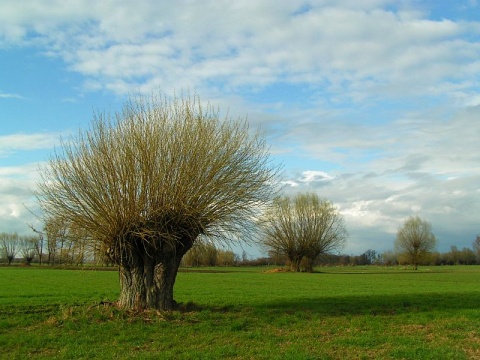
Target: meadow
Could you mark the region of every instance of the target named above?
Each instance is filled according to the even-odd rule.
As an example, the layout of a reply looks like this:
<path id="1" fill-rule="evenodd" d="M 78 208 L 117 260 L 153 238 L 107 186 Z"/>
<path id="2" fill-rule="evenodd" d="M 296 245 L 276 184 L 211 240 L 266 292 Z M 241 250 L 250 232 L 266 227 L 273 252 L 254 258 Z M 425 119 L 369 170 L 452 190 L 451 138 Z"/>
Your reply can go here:
<path id="1" fill-rule="evenodd" d="M 320 268 L 314 273 L 265 272 L 266 268 L 238 268 L 188 269 L 179 273 L 175 287 L 176 300 L 180 302 L 180 310 L 171 312 L 148 311 L 144 312 L 121 311 L 112 306 L 118 295 L 118 273 L 113 271 L 69 270 L 28 267 L 0 267 L 0 359 L 8 359 L 310 359 L 480 359 L 480 266 L 423 267 L 416 271 L 401 268 L 371 267 Z"/>

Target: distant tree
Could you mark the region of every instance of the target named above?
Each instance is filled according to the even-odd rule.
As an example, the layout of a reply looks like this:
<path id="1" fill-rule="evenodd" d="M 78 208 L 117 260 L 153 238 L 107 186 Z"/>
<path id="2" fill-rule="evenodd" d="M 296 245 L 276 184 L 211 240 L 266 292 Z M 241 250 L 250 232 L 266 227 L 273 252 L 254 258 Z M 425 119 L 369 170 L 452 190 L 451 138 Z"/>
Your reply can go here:
<path id="1" fill-rule="evenodd" d="M 320 198 L 314 193 L 296 194 L 294 197 L 282 196 L 275 199 L 273 205 L 265 214 L 261 222 L 263 231 L 263 245 L 268 249 L 279 252 L 287 257 L 292 271 L 312 271 L 312 263 L 320 254 L 326 254 L 342 248 L 346 242 L 347 232 L 341 215 L 331 202 Z"/>
<path id="2" fill-rule="evenodd" d="M 208 266 L 216 266 L 217 264 L 218 256 L 219 252 L 215 245 L 211 243 L 207 243 L 206 246 L 205 260 L 204 261 L 207 267 Z"/>
<path id="3" fill-rule="evenodd" d="M 366 250 L 364 254 L 369 265 L 374 264 L 376 263 L 379 257 L 379 256 L 375 250 L 369 249 L 367 250 Z"/>
<path id="4" fill-rule="evenodd" d="M 426 256 L 435 250 L 436 244 L 436 239 L 432 231 L 431 224 L 417 216 L 414 217 L 409 217 L 399 229 L 397 235 L 395 242 L 395 249 L 397 253 L 404 257 L 407 262 L 413 266 L 416 271 L 420 263 Z"/>
<path id="5" fill-rule="evenodd" d="M 460 252 L 459 256 L 459 260 L 460 264 L 465 265 L 472 265 L 476 263 L 476 257 L 475 253 L 472 249 L 464 247 Z"/>
<path id="6" fill-rule="evenodd" d="M 236 259 L 235 254 L 233 251 L 229 250 L 225 250 L 217 249 L 217 265 L 222 266 L 234 266 L 236 263 Z"/>
<path id="7" fill-rule="evenodd" d="M 0 242 L 1 250 L 5 259 L 6 259 L 9 266 L 13 260 L 14 260 L 19 248 L 19 237 L 17 233 L 0 233 Z"/>
<path id="8" fill-rule="evenodd" d="M 248 260 L 248 256 L 246 251 L 244 249 L 242 252 L 242 256 L 241 261 L 243 265 L 247 264 Z"/>
<path id="9" fill-rule="evenodd" d="M 245 120 L 220 119 L 218 110 L 209 105 L 203 108 L 197 96 L 185 95 L 171 99 L 137 97 L 127 102 L 122 111 L 113 115 L 95 114 L 91 128 L 83 132 L 69 142 L 64 142 L 43 170 L 37 197 L 46 220 L 60 218 L 72 225 L 85 230 L 98 251 L 110 262 L 119 266 L 120 290 L 119 307 L 137 309 L 154 308 L 168 310 L 174 307 L 173 289 L 180 262 L 200 235 L 222 240 L 243 239 L 250 233 L 251 225 L 260 208 L 272 199 L 277 169 L 271 163 L 265 140 L 258 134 L 252 134 Z"/>
<path id="10" fill-rule="evenodd" d="M 39 260 L 39 264 L 41 265 L 43 261 L 43 251 L 44 237 L 44 233 L 35 228 L 32 224 L 30 227 L 34 233 L 36 233 L 38 237 L 34 243 L 34 246 L 36 254 Z"/>
<path id="11" fill-rule="evenodd" d="M 26 265 L 30 265 L 34 258 L 36 254 L 36 242 L 38 241 L 38 237 L 36 236 L 23 236 L 19 238 L 20 250 L 21 253 L 23 258 Z"/>
<path id="12" fill-rule="evenodd" d="M 214 244 L 210 243 L 212 242 L 204 241 L 204 242 L 197 240 L 197 243 L 185 254 L 184 259 L 186 266 L 215 266 L 217 263 L 217 255 L 218 251 Z M 186 263 L 189 262 L 189 264 Z"/>
<path id="13" fill-rule="evenodd" d="M 458 246 L 453 245 L 451 247 L 450 245 L 450 250 L 449 255 L 451 262 L 452 265 L 457 265 L 459 264 L 460 252 L 457 247 Z"/>
<path id="14" fill-rule="evenodd" d="M 270 248 L 271 249 L 267 249 L 267 253 L 269 258 L 271 259 L 271 263 L 274 265 L 285 265 L 286 259 L 285 255 L 278 249 L 274 249 Z"/>
<path id="15" fill-rule="evenodd" d="M 477 234 L 476 239 L 473 243 L 473 248 L 476 253 L 477 258 L 477 262 L 480 263 L 480 235 L 478 235 Z"/>
<path id="16" fill-rule="evenodd" d="M 370 265 L 376 263 L 376 262 L 378 258 L 376 251 L 371 249 L 367 249 L 363 254 L 357 256 L 353 256 L 353 259 L 354 265 Z"/>
<path id="17" fill-rule="evenodd" d="M 45 218 L 44 225 L 44 233 L 46 237 L 47 263 L 50 265 L 55 263 L 57 260 L 57 255 L 60 242 L 63 237 L 64 239 L 65 232 L 66 230 L 63 224 L 65 222 L 63 218 L 58 216 L 50 216 L 49 218 Z"/>

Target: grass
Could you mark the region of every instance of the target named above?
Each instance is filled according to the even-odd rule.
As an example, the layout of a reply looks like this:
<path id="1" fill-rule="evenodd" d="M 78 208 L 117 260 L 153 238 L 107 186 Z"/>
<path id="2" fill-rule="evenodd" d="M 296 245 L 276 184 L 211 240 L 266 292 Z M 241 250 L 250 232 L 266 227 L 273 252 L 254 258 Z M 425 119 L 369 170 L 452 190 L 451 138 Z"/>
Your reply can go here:
<path id="1" fill-rule="evenodd" d="M 416 272 L 399 268 L 358 267 L 354 268 L 323 268 L 313 274 L 267 273 L 255 268 L 206 269 L 179 273 L 175 287 L 176 299 L 183 304 L 181 310 L 168 313 L 150 311 L 139 313 L 121 311 L 108 304 L 118 297 L 117 272 L 0 267 L 0 358 L 19 359 L 27 358 L 44 359 L 304 359 L 480 359 L 480 266 L 462 267 L 424 267 Z"/>

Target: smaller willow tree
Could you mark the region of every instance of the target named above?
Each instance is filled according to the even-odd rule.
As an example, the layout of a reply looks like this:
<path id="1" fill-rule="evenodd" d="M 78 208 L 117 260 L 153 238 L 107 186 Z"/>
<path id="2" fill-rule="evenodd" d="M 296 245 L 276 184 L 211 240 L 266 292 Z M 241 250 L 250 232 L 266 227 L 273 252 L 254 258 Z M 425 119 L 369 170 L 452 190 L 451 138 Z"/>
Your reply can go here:
<path id="1" fill-rule="evenodd" d="M 243 120 L 220 119 L 218 111 L 209 105 L 203 108 L 197 96 L 182 96 L 169 99 L 163 97 L 133 98 L 127 102 L 122 111 L 113 115 L 95 114 L 91 128 L 69 142 L 63 142 L 60 150 L 53 155 L 48 166 L 41 170 L 42 179 L 37 196 L 47 223 L 49 219 L 59 219 L 77 228 L 85 230 L 96 249 L 110 262 L 119 266 L 120 290 L 119 307 L 140 309 L 151 308 L 166 310 L 174 308 L 173 288 L 181 259 L 200 236 L 213 237 L 221 239 L 240 238 L 240 233 L 248 228 L 259 207 L 270 201 L 274 193 L 272 186 L 277 170 L 271 165 L 265 141 L 259 134 L 250 135 L 247 122 Z"/>
<path id="2" fill-rule="evenodd" d="M 0 250 L 3 255 L 7 261 L 9 266 L 15 258 L 19 248 L 20 242 L 20 238 L 17 233 L 0 233 Z"/>
<path id="3" fill-rule="evenodd" d="M 261 221 L 263 232 L 262 243 L 268 249 L 283 254 L 289 260 L 292 271 L 313 271 L 313 262 L 318 256 L 342 249 L 347 239 L 347 233 L 342 216 L 330 201 L 320 198 L 314 193 L 296 194 L 292 197 L 286 196 L 277 197 L 270 208 L 266 211 Z"/>
<path id="4" fill-rule="evenodd" d="M 429 254 L 435 250 L 436 244 L 436 239 L 432 231 L 431 224 L 417 216 L 413 217 L 409 217 L 399 229 L 397 235 L 394 245 L 396 252 L 403 257 L 417 270 L 420 263 Z"/>

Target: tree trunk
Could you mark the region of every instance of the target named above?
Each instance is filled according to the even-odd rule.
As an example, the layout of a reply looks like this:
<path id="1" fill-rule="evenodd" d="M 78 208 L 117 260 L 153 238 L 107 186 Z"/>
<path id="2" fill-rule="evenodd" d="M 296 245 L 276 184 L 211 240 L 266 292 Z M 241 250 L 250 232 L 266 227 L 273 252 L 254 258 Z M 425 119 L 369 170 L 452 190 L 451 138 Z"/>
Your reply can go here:
<path id="1" fill-rule="evenodd" d="M 121 287 L 119 303 L 120 307 L 139 310 L 144 309 L 148 309 L 173 310 L 176 304 L 174 300 L 173 293 L 174 285 L 179 266 L 181 260 L 181 256 L 176 257 L 172 256 L 163 260 L 162 262 L 155 264 L 153 259 L 145 259 L 144 263 L 136 266 L 120 266 L 119 269 L 120 287 Z"/>
<path id="2" fill-rule="evenodd" d="M 313 272 L 313 263 L 314 261 L 310 258 L 305 256 L 301 261 L 301 268 L 302 268 L 304 272 L 309 272 L 309 273 Z"/>
<path id="3" fill-rule="evenodd" d="M 173 296 L 175 281 L 182 258 L 187 251 L 193 246 L 193 240 L 187 239 L 183 239 L 176 246 L 172 247 L 164 245 L 163 248 L 156 251 L 152 249 L 145 250 L 143 247 L 137 247 L 136 251 L 132 251 L 126 262 L 119 264 L 120 296 L 118 304 L 121 308 L 141 310 L 146 309 L 172 310 L 177 306 Z"/>
<path id="4" fill-rule="evenodd" d="M 300 272 L 301 270 L 301 263 L 302 257 L 294 257 L 290 259 L 290 267 L 291 271 L 296 272 Z"/>

